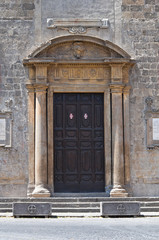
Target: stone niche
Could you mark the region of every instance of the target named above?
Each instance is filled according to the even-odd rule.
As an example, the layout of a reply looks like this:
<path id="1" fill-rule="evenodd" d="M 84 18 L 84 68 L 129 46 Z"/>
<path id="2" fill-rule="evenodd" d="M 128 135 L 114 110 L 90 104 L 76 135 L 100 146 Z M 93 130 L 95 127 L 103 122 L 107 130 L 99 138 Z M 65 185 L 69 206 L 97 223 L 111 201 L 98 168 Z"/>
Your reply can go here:
<path id="1" fill-rule="evenodd" d="M 54 148 L 53 139 L 54 141 L 53 130 L 53 114 L 53 93 L 104 93 L 104 141 L 105 163 L 105 190 L 112 188 L 110 195 L 112 197 L 124 197 L 128 196 L 130 181 L 129 156 L 130 147 L 129 138 L 129 92 L 130 88 L 129 81 L 129 70 L 135 63 L 126 52 L 112 43 L 96 38 L 76 35 L 72 36 L 62 37 L 54 39 L 36 49 L 27 59 L 24 59 L 24 65 L 29 68 L 29 78 L 26 86 L 28 90 L 28 109 L 29 141 L 29 175 L 28 196 L 41 197 L 48 197 L 54 195 Z"/>

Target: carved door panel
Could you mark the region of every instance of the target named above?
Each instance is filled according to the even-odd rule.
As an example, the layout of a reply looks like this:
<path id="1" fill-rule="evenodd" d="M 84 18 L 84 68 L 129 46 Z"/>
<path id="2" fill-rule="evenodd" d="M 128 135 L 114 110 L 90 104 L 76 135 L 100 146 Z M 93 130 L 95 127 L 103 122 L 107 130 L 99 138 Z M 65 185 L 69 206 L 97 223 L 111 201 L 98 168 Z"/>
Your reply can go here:
<path id="1" fill-rule="evenodd" d="M 104 134 L 103 99 L 103 94 L 54 94 L 54 166 L 55 188 L 55 192 L 100 192 L 104 191 Z"/>

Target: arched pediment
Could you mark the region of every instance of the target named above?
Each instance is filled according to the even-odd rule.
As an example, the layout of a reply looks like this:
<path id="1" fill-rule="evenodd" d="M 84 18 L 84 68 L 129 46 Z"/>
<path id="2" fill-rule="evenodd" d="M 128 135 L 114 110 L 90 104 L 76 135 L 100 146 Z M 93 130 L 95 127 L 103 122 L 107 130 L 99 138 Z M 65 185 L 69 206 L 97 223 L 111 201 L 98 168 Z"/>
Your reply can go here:
<path id="1" fill-rule="evenodd" d="M 126 52 L 116 45 L 108 41 L 106 41 L 96 38 L 92 37 L 80 36 L 75 35 L 77 36 L 67 36 L 53 39 L 46 43 L 42 45 L 30 54 L 29 56 L 24 62 L 28 62 L 34 59 L 35 61 L 38 59 L 42 61 L 44 60 L 47 61 L 51 60 L 55 62 L 62 61 L 70 61 L 70 60 L 74 61 L 83 60 L 104 61 L 108 59 L 117 59 L 117 60 L 121 59 L 121 61 L 125 59 L 130 61 L 130 57 Z"/>

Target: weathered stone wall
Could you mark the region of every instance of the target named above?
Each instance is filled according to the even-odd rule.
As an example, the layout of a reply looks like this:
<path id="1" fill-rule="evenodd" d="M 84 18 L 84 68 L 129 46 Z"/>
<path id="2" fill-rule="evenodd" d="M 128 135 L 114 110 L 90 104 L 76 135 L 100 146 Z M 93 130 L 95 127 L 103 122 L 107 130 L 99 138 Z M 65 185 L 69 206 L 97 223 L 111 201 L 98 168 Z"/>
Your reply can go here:
<path id="1" fill-rule="evenodd" d="M 28 177 L 28 156 L 27 135 L 28 131 L 27 126 L 27 93 L 25 88 L 25 84 L 27 80 L 27 71 L 22 64 L 22 60 L 41 44 L 55 37 L 70 35 L 68 31 L 63 29 L 47 29 L 47 18 L 59 19 L 66 18 L 96 19 L 109 18 L 110 25 L 108 29 L 88 29 L 86 35 L 92 36 L 113 42 L 128 52 L 132 57 L 136 59 L 137 63 L 131 72 L 131 84 L 132 88 L 130 98 L 131 160 L 131 181 L 132 191 L 134 196 L 152 196 L 159 195 L 159 153 L 157 149 L 149 150 L 146 149 L 146 142 L 145 103 L 145 99 L 150 96 L 153 98 L 153 108 L 159 109 L 159 53 L 158 49 L 159 43 L 159 0 L 81 0 L 46 0 L 1 0 L 0 3 L 0 103 L 0 112 L 11 111 L 13 114 L 13 128 L 12 147 L 8 148 L 0 147 L 0 197 L 5 196 L 26 196 Z"/>
<path id="2" fill-rule="evenodd" d="M 0 3 L 0 112 L 5 112 L 7 111 L 12 112 L 13 116 L 12 146 L 11 148 L 0 147 L 0 197 L 19 196 L 26 196 L 27 176 L 28 169 L 27 158 L 27 107 L 27 95 L 25 87 L 25 83 L 27 76 L 22 63 L 23 59 L 27 54 L 34 41 L 34 27 L 33 23 L 34 3 L 32 0 L 1 0 Z"/>
<path id="3" fill-rule="evenodd" d="M 153 100 L 153 104 L 152 108 L 159 109 L 159 37 L 159 0 L 122 0 L 122 19 L 123 29 L 122 40 L 124 45 L 127 41 L 133 46 L 136 62 L 137 62 L 131 74 L 131 83 L 132 87 L 130 99 L 130 115 L 131 137 L 131 178 L 133 193 L 134 196 L 155 196 L 159 195 L 159 166 L 158 162 L 159 156 L 159 152 L 157 149 L 149 150 L 146 149 L 146 126 L 144 109 L 145 111 L 145 99 L 150 96 Z"/>

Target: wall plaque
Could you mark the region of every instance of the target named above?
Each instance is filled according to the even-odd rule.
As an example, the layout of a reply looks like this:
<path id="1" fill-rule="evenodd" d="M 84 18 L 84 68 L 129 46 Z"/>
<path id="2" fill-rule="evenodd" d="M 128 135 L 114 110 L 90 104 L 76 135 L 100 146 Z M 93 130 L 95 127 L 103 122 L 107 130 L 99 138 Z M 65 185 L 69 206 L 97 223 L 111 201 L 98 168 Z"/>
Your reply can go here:
<path id="1" fill-rule="evenodd" d="M 159 140 L 159 118 L 154 118 L 152 119 L 153 123 L 152 121 L 153 131 L 153 140 Z"/>
<path id="2" fill-rule="evenodd" d="M 1 118 L 0 121 L 0 141 L 5 141 L 6 139 L 6 120 L 3 118 Z"/>
<path id="3" fill-rule="evenodd" d="M 146 141 L 147 149 L 151 150 L 156 148 L 159 149 L 159 109 L 156 109 L 152 108 L 153 100 L 152 96 L 145 99 L 146 105 L 145 115 L 146 125 L 146 130 L 147 128 L 146 135 Z"/>
<path id="4" fill-rule="evenodd" d="M 8 112 L 0 112 L 0 146 L 5 147 L 11 147 L 12 133 L 12 113 Z"/>

